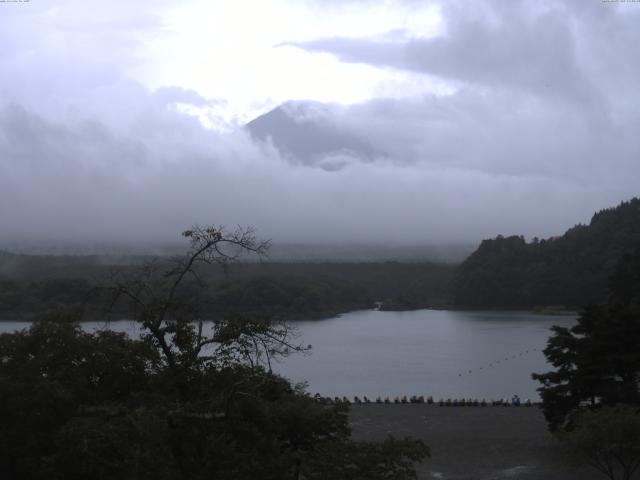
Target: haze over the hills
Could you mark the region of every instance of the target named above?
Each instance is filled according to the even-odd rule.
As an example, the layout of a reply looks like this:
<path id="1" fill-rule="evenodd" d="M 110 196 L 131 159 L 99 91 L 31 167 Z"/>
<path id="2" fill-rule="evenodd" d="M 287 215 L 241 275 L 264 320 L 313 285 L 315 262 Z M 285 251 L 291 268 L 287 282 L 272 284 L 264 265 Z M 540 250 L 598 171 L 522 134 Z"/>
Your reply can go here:
<path id="1" fill-rule="evenodd" d="M 637 195 L 640 176 L 639 4 L 628 2 L 515 1 L 441 2 L 296 1 L 234 2 L 157 2 L 130 7 L 130 2 L 62 2 L 0 3 L 0 206 L 0 245 L 170 243 L 179 240 L 179 232 L 193 223 L 254 225 L 260 235 L 281 243 L 406 245 L 475 243 L 498 234 L 548 237 L 590 219 L 592 212 Z"/>

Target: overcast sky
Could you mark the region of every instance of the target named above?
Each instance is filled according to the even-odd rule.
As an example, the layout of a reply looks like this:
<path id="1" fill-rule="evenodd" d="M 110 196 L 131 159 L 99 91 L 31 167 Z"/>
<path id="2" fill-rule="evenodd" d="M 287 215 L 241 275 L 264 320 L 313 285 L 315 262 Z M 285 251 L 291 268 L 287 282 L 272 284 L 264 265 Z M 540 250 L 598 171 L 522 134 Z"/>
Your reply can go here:
<path id="1" fill-rule="evenodd" d="M 0 242 L 85 242 L 172 241 L 191 224 L 254 225 L 260 234 L 280 242 L 447 243 L 476 242 L 502 233 L 544 237 L 562 233 L 577 222 L 588 222 L 592 213 L 640 193 L 640 2 L 562 1 L 489 1 L 203 0 L 130 2 L 126 0 L 35 0 L 0 3 Z M 374 158 L 348 157 L 332 168 L 292 162 L 271 146 L 253 141 L 242 127 L 248 121 L 292 99 L 308 106 L 326 121 L 372 145 L 381 154 Z"/>

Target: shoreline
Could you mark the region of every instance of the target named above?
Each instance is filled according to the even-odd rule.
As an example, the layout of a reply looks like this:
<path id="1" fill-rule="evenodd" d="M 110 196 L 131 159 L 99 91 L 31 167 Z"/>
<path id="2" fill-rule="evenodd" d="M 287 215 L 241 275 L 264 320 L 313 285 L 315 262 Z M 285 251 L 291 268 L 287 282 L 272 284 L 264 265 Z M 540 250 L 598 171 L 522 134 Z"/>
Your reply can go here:
<path id="1" fill-rule="evenodd" d="M 468 480 L 472 479 L 581 480 L 596 480 L 602 478 L 600 473 L 590 467 L 577 464 L 572 460 L 549 432 L 541 410 L 536 407 L 443 408 L 436 405 L 422 404 L 381 405 L 377 404 L 351 404 L 349 415 L 353 437 L 358 440 L 369 441 L 383 441 L 389 434 L 399 439 L 409 436 L 423 440 L 431 449 L 431 456 L 417 466 L 418 479 Z"/>
<path id="2" fill-rule="evenodd" d="M 548 309 L 536 307 L 534 308 L 473 308 L 449 306 L 440 306 L 436 307 L 429 307 L 406 309 L 387 310 L 383 308 L 368 308 L 339 311 L 316 312 L 307 314 L 297 314 L 282 318 L 281 320 L 287 322 L 314 321 L 321 321 L 336 318 L 346 314 L 367 311 L 376 311 L 392 313 L 396 313 L 424 311 L 445 311 L 468 312 L 509 314 L 508 313 L 520 314 L 524 313 L 533 315 L 546 316 L 575 316 L 579 315 L 579 309 Z M 15 316 L 20 318 L 0 316 L 0 323 L 8 322 L 25 323 L 30 323 L 38 320 L 42 315 L 42 313 L 32 313 L 26 314 L 22 313 Z M 110 322 L 133 321 L 133 319 L 124 317 L 110 320 L 100 319 L 85 319 L 80 321 L 80 323 L 91 322 Z M 204 321 L 212 321 L 212 319 L 204 319 Z"/>

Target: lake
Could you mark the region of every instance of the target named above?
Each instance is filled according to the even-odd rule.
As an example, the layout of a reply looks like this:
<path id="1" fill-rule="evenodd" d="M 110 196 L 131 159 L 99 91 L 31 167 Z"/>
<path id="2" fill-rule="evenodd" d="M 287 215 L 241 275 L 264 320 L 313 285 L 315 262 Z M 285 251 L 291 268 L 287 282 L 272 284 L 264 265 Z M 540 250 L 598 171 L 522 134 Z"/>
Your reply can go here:
<path id="1" fill-rule="evenodd" d="M 292 356 L 275 365 L 274 369 L 296 382 L 307 380 L 309 392 L 332 396 L 369 396 L 431 395 L 436 398 L 476 398 L 497 399 L 517 394 L 522 398 L 538 399 L 536 388 L 540 385 L 531 379 L 531 372 L 547 372 L 550 368 L 541 350 L 545 347 L 552 325 L 570 326 L 575 323 L 575 316 L 536 315 L 526 312 L 509 312 L 424 310 L 397 312 L 367 310 L 347 313 L 330 319 L 292 322 L 297 328 L 298 342 L 314 346 L 309 354 Z M 129 321 L 111 322 L 112 329 L 136 333 L 136 325 Z M 12 331 L 29 325 L 21 322 L 0 322 L 0 331 Z M 104 327 L 104 322 L 86 322 L 85 329 L 90 330 Z"/>

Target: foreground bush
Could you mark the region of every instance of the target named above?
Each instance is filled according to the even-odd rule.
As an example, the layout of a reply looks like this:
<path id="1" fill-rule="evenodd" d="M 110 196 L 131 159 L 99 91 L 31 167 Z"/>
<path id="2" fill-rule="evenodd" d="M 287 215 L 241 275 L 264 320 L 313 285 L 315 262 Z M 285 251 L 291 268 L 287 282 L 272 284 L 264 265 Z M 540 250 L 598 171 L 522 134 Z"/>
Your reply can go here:
<path id="1" fill-rule="evenodd" d="M 35 323 L 27 332 L 0 335 L 0 460 L 5 479 L 188 479 L 211 478 L 228 479 L 337 478 L 415 478 L 413 462 L 422 460 L 429 452 L 420 441 L 389 439 L 382 443 L 354 442 L 350 440 L 346 405 L 322 405 L 286 380 L 263 369 L 234 364 L 221 367 L 191 368 L 178 382 L 173 371 L 164 366 L 158 351 L 147 342 L 129 339 L 122 334 L 105 331 L 91 334 L 82 331 L 76 322 L 56 320 Z"/>

